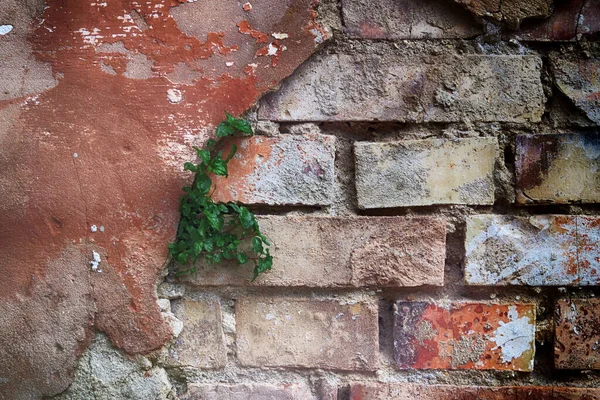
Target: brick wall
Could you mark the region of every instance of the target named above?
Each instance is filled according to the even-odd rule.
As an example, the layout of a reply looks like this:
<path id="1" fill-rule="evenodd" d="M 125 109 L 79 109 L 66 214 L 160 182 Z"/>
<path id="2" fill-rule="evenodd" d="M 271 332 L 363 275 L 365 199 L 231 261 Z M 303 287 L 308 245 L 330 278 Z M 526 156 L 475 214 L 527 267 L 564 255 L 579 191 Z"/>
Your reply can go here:
<path id="1" fill-rule="evenodd" d="M 274 269 L 250 284 L 251 271 L 246 267 L 198 265 L 199 273 L 181 280 L 169 275 L 159 289 L 159 295 L 169 299 L 184 327 L 165 355 L 179 379 L 177 386 L 185 399 L 480 399 L 600 399 L 600 321 L 600 304 L 597 300 L 600 271 L 600 47 L 596 42 L 600 12 L 589 0 L 559 4 L 548 19 L 527 19 L 516 29 L 520 16 L 507 7 L 502 18 L 481 18 L 451 1 L 385 0 L 340 1 L 334 40 L 300 67 L 277 91 L 264 97 L 252 113 L 259 135 L 239 146 L 254 165 L 233 166 L 218 195 L 252 205 L 267 236 L 273 241 Z M 330 18 L 336 17 L 330 3 L 324 3 Z"/>

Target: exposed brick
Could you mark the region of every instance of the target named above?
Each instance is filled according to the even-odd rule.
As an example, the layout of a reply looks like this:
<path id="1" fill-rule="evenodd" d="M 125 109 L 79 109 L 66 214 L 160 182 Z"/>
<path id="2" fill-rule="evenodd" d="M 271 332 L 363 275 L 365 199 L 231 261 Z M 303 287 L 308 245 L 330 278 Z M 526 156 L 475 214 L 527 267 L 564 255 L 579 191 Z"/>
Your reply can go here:
<path id="1" fill-rule="evenodd" d="M 596 124 L 600 124 L 600 81 L 598 78 L 598 70 L 600 70 L 600 58 L 587 58 L 573 59 L 552 55 L 550 59 L 556 85 L 560 91 L 566 95 L 588 118 Z"/>
<path id="2" fill-rule="evenodd" d="M 552 14 L 553 8 L 553 0 L 530 0 L 526 1 L 518 0 L 454 0 L 462 4 L 477 16 L 494 19 L 505 23 L 514 28 L 518 26 L 521 21 L 527 18 L 547 18 Z"/>
<path id="3" fill-rule="evenodd" d="M 390 143 L 375 143 L 359 142 L 355 144 L 356 170 L 356 185 L 359 208 L 376 208 L 419 206 L 437 204 L 463 204 L 490 205 L 494 203 L 494 181 L 493 177 L 495 158 L 498 151 L 498 145 L 495 138 L 472 138 L 453 140 L 436 139 L 420 140 L 407 140 Z"/>
<path id="4" fill-rule="evenodd" d="M 409 383 L 352 383 L 350 389 L 350 400 L 476 400 L 596 400 L 600 398 L 600 389 L 586 388 L 538 386 L 505 387 L 501 386 L 493 387 L 471 386 L 439 385 L 424 385 Z"/>
<path id="5" fill-rule="evenodd" d="M 565 369 L 600 369 L 600 299 L 590 298 L 592 299 L 567 299 L 558 301 L 556 311 L 555 338 L 554 347 L 556 368 Z"/>
<path id="6" fill-rule="evenodd" d="M 347 302 L 315 299 L 279 298 L 246 298 L 238 300 L 236 307 L 237 337 L 237 353 L 239 361 L 245 366 L 270 367 L 295 367 L 343 370 L 374 370 L 378 363 L 378 312 L 376 302 Z"/>
<path id="7" fill-rule="evenodd" d="M 263 286 L 300 286 L 315 287 L 360 286 L 398 287 L 428 285 L 443 285 L 445 255 L 445 219 L 430 217 L 407 218 L 403 217 L 322 217 L 300 216 L 259 216 L 258 220 L 262 231 L 272 241 L 271 252 L 274 258 L 273 269 L 259 277 L 252 285 Z M 252 274 L 252 267 L 233 264 L 212 265 L 197 262 L 198 273 L 183 279 L 198 285 L 249 285 Z"/>
<path id="8" fill-rule="evenodd" d="M 467 218 L 467 230 L 465 240 L 466 257 L 465 264 L 465 281 L 471 285 L 520 285 L 543 286 L 574 285 L 600 285 L 600 218 L 591 216 L 553 215 L 539 215 L 527 217 L 519 217 L 503 215 L 477 215 Z"/>
<path id="9" fill-rule="evenodd" d="M 506 305 L 483 303 L 455 303 L 446 306 L 427 302 L 397 302 L 396 306 L 394 330 L 394 347 L 397 366 L 401 369 L 484 369 L 530 371 L 533 367 L 535 327 L 535 305 L 525 304 Z"/>
<path id="10" fill-rule="evenodd" d="M 536 135 L 523 135 L 517 137 L 516 146 L 517 155 L 516 164 L 518 194 L 516 199 L 521 203 L 541 202 L 564 203 L 571 202 L 600 203 L 600 133 L 591 132 L 578 134 Z"/>
<path id="11" fill-rule="evenodd" d="M 317 134 L 305 135 L 282 135 L 275 137 L 256 136 L 234 140 L 239 151 L 229 163 L 229 177 L 212 177 L 216 188 L 212 196 L 215 201 L 234 201 L 249 204 L 288 205 L 329 205 L 331 201 L 334 176 L 335 140 L 333 136 Z M 230 149 L 226 148 L 223 154 L 229 154 Z"/>
<path id="12" fill-rule="evenodd" d="M 467 38 L 483 33 L 481 29 L 470 15 L 451 1 L 435 0 L 426 1 L 414 0 L 342 0 L 342 10 L 346 33 L 353 37 L 376 39 L 414 39 L 437 38 Z"/>
<path id="13" fill-rule="evenodd" d="M 189 366 L 205 369 L 223 368 L 226 364 L 227 358 L 227 352 L 224 342 L 220 302 L 216 300 L 204 300 L 194 301 L 185 299 L 171 302 L 172 310 L 176 317 L 184 323 L 184 327 L 180 334 L 169 349 L 169 363 L 176 365 Z"/>
<path id="14" fill-rule="evenodd" d="M 280 90 L 265 97 L 259 110 L 259 117 L 263 119 L 286 121 L 369 121 L 437 122 L 469 121 L 539 122 L 543 113 L 544 96 L 541 84 L 541 59 L 536 56 L 466 56 L 449 57 L 383 55 L 339 54 L 330 54 L 315 57 L 298 69 L 293 76 L 285 82 Z"/>
<path id="15" fill-rule="evenodd" d="M 547 19 L 534 19 L 523 22 L 515 36 L 521 40 L 536 41 L 569 41 L 576 40 L 577 36 L 577 28 L 579 21 L 579 17 L 582 6 L 586 0 L 572 0 L 563 2 L 556 2 L 554 11 L 551 17 Z"/>
<path id="16" fill-rule="evenodd" d="M 304 383 L 284 383 L 277 385 L 249 383 L 247 384 L 226 384 L 222 383 L 216 384 L 209 384 L 193 383 L 187 385 L 188 389 L 186 393 L 180 396 L 181 400 L 243 400 L 254 399 L 258 400 L 262 399 L 293 400 L 319 400 L 316 396 L 312 394 L 309 386 Z"/>

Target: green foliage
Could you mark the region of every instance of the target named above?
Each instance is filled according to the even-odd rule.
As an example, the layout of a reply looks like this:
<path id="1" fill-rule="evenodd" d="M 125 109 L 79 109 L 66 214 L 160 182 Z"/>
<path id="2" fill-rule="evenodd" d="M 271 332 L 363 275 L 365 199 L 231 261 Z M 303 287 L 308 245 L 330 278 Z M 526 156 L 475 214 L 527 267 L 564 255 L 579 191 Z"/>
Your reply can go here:
<path id="1" fill-rule="evenodd" d="M 199 160 L 198 164 L 188 162 L 184 164 L 184 169 L 195 173 L 195 179 L 191 187 L 183 187 L 185 194 L 181 197 L 180 206 L 181 218 L 175 243 L 169 244 L 169 252 L 179 264 L 186 265 L 190 262 L 194 263 L 200 258 L 205 258 L 209 263 L 217 264 L 224 260 L 235 260 L 240 264 L 245 264 L 251 261 L 254 265 L 253 281 L 263 272 L 272 269 L 272 257 L 269 252 L 269 242 L 261 232 L 255 217 L 246 207 L 232 202 L 226 203 L 214 203 L 210 196 L 212 182 L 210 174 L 228 177 L 228 163 L 236 153 L 237 149 L 234 144 L 228 155 L 223 159 L 223 151 L 219 150 L 220 140 L 209 139 L 203 149 L 195 148 Z M 227 119 L 219 124 L 215 135 L 220 139 L 240 133 L 244 135 L 253 135 L 252 128 L 248 122 L 226 113 Z M 178 275 L 192 274 L 196 272 L 196 266 L 177 272 Z M 252 250 L 244 251 L 246 241 Z"/>

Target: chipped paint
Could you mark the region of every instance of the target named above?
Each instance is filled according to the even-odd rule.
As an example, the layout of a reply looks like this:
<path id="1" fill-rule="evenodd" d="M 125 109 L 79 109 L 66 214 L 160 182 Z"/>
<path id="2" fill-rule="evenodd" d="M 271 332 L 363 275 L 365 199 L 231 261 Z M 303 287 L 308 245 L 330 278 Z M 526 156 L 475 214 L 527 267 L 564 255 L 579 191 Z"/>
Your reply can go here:
<path id="1" fill-rule="evenodd" d="M 93 259 L 89 263 L 91 266 L 92 271 L 97 272 L 103 272 L 100 269 L 101 258 L 99 253 L 95 251 L 92 252 Z"/>
<path id="2" fill-rule="evenodd" d="M 507 324 L 500 320 L 500 327 L 497 328 L 490 340 L 496 343 L 496 347 L 491 350 L 501 349 L 502 354 L 501 358 L 503 362 L 508 363 L 520 357 L 527 351 L 532 351 L 532 345 L 531 339 L 535 333 L 535 326 L 526 315 L 520 318 L 516 306 L 509 306 L 508 317 L 510 321 Z M 531 359 L 531 369 L 533 369 L 533 359 Z"/>
<path id="3" fill-rule="evenodd" d="M 13 26 L 11 25 L 0 25 L 0 35 L 6 35 L 12 31 L 13 30 Z"/>

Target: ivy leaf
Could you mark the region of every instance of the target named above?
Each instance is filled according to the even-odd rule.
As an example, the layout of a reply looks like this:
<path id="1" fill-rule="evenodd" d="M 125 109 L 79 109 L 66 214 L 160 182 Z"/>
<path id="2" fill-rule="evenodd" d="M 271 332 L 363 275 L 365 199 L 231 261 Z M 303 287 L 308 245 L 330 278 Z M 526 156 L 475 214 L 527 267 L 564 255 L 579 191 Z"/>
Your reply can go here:
<path id="1" fill-rule="evenodd" d="M 235 128 L 227 122 L 221 122 L 217 127 L 216 132 L 216 136 L 220 138 L 230 136 L 234 134 L 235 132 Z"/>
<path id="2" fill-rule="evenodd" d="M 227 162 L 219 157 L 218 157 L 213 159 L 210 165 L 210 170 L 217 175 L 223 176 L 227 177 L 228 175 Z"/>
<path id="3" fill-rule="evenodd" d="M 209 151 L 204 149 L 200 149 L 196 148 L 196 151 L 198 156 L 202 161 L 204 164 L 208 164 L 210 161 L 210 153 Z"/>
<path id="4" fill-rule="evenodd" d="M 249 260 L 248 256 L 246 254 L 242 253 L 238 253 L 237 256 L 237 260 L 239 264 L 244 264 L 248 262 Z"/>
<path id="5" fill-rule="evenodd" d="M 211 213 L 205 212 L 205 215 L 208 220 L 208 221 L 213 228 L 218 231 L 221 230 L 224 224 L 224 220 L 222 216 L 216 213 Z"/>
<path id="6" fill-rule="evenodd" d="M 202 194 L 207 194 L 210 190 L 212 183 L 211 179 L 206 175 L 198 175 L 196 179 L 195 185 L 196 189 L 197 190 Z"/>
<path id="7" fill-rule="evenodd" d="M 234 144 L 232 144 L 232 148 L 229 154 L 225 160 L 225 162 L 227 162 L 233 158 L 237 151 L 237 146 Z"/>
<path id="8" fill-rule="evenodd" d="M 255 221 L 254 217 L 246 207 L 239 207 L 240 211 L 239 212 L 239 220 L 241 224 L 244 229 L 248 229 L 252 227 L 254 225 L 254 221 Z"/>
<path id="9" fill-rule="evenodd" d="M 252 240 L 252 248 L 253 252 L 260 254 L 264 253 L 263 252 L 263 247 L 262 240 L 258 237 L 254 236 Z"/>
<path id="10" fill-rule="evenodd" d="M 269 270 L 272 268 L 272 256 L 268 255 L 264 258 L 261 258 L 258 260 L 256 265 L 254 269 L 254 273 L 253 277 L 251 281 L 254 282 L 259 275 L 260 274 Z"/>
<path id="11" fill-rule="evenodd" d="M 187 170 L 193 172 L 197 172 L 197 168 L 194 164 L 190 162 L 186 162 L 184 165 L 184 170 Z"/>
<path id="12" fill-rule="evenodd" d="M 179 253 L 176 258 L 179 264 L 185 265 L 187 262 L 188 258 L 188 254 L 186 253 Z"/>
<path id="13" fill-rule="evenodd" d="M 233 116 L 226 112 L 227 122 L 228 124 L 234 128 L 239 131 L 247 134 L 251 134 L 253 133 L 252 128 L 250 124 L 247 120 L 241 118 L 237 118 Z"/>

